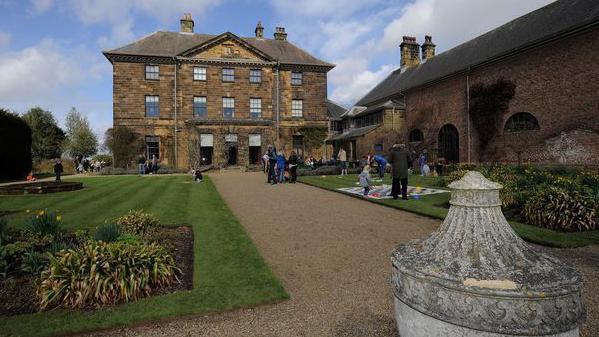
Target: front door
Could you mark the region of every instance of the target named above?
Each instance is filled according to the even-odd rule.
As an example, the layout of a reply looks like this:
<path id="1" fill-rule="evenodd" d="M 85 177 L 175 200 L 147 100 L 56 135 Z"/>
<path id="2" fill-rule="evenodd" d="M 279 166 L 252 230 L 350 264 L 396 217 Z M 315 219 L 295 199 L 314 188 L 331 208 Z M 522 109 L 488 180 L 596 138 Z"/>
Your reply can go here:
<path id="1" fill-rule="evenodd" d="M 238 150 L 237 145 L 236 143 L 231 143 L 227 144 L 228 151 L 227 154 L 228 161 L 227 159 L 227 165 L 231 166 L 236 165 L 237 165 Z"/>

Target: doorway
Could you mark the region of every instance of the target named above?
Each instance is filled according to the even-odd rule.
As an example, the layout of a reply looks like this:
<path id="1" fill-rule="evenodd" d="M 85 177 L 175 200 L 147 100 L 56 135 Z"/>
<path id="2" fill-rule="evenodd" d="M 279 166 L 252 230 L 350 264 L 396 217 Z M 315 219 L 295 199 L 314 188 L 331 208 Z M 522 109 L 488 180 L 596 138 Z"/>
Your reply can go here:
<path id="1" fill-rule="evenodd" d="M 238 148 L 236 143 L 228 143 L 227 146 L 227 165 L 231 166 L 236 165 L 237 165 L 238 161 Z"/>
<path id="2" fill-rule="evenodd" d="M 446 124 L 440 129 L 438 139 L 439 152 L 439 156 L 445 158 L 447 163 L 459 163 L 459 134 L 457 129 L 454 125 L 450 124 Z"/>

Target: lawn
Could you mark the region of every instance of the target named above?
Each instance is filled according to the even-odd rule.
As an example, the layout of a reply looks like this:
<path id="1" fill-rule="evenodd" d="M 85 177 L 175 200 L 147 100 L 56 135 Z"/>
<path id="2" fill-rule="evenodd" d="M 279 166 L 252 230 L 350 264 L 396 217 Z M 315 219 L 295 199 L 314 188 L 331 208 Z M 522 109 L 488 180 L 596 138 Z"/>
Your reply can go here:
<path id="1" fill-rule="evenodd" d="M 107 177 L 71 178 L 84 182 L 84 190 L 43 195 L 15 196 L 0 196 L 0 211 L 18 212 L 9 215 L 9 224 L 18 226 L 26 216 L 25 210 L 46 208 L 61 211 L 65 226 L 70 229 L 93 229 L 105 221 L 124 214 L 131 209 L 142 208 L 158 216 L 161 223 L 173 225 L 188 224 L 193 228 L 194 244 L 194 255 L 193 290 L 146 298 L 138 301 L 91 311 L 59 310 L 0 318 L 0 335 L 17 336 L 45 336 L 124 326 L 136 322 L 154 320 L 176 316 L 227 310 L 287 299 L 288 295 L 280 282 L 273 274 L 242 227 L 223 201 L 209 178 L 200 184 L 192 183 L 188 176 L 113 176 Z"/>
<path id="2" fill-rule="evenodd" d="M 510 225 L 524 240 L 543 245 L 554 247 L 567 248 L 583 246 L 593 244 L 599 244 L 599 231 L 578 232 L 572 233 L 559 232 L 522 223 L 515 221 L 509 221 Z M 384 199 L 380 200 L 368 198 L 366 200 L 387 206 L 435 218 L 444 219 L 448 211 L 449 193 L 443 193 L 430 195 L 422 196 L 420 200 L 411 199 L 407 201 L 402 200 Z M 356 197 L 357 196 L 338 191 L 337 188 L 350 187 L 356 187 L 357 175 L 348 175 L 343 177 L 335 176 L 306 176 L 298 177 L 298 181 L 303 183 Z M 424 177 L 417 175 L 412 175 L 409 179 L 409 186 L 429 187 L 439 189 L 439 177 Z M 387 175 L 382 183 L 391 184 L 389 175 Z"/>

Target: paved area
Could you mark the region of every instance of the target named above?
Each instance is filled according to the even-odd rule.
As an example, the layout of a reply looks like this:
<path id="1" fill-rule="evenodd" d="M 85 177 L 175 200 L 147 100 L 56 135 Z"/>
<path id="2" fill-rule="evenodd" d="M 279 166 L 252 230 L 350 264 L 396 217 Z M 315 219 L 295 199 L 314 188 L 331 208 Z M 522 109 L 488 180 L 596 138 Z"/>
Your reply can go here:
<path id="1" fill-rule="evenodd" d="M 428 218 L 362 201 L 358 199 L 300 184 L 270 186 L 262 173 L 246 173 L 226 172 L 211 175 L 220 193 L 243 225 L 274 272 L 282 281 L 292 298 L 284 302 L 250 309 L 151 323 L 129 328 L 96 333 L 92 336 L 228 336 L 398 336 L 393 318 L 389 254 L 397 243 L 425 236 L 437 228 L 441 221 Z M 582 336 L 596 336 L 598 318 L 596 288 L 599 277 L 599 246 L 570 250 L 551 250 L 578 266 L 585 275 L 590 324 L 586 326 Z"/>

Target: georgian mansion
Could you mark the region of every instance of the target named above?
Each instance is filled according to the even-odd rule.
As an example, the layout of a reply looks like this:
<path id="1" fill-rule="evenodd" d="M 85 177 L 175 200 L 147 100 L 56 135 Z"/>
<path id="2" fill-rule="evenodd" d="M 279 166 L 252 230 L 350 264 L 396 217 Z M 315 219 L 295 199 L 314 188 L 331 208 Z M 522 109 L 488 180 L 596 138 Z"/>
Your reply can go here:
<path id="1" fill-rule="evenodd" d="M 231 166 L 248 166 L 258 164 L 270 143 L 288 154 L 293 150 L 301 156 L 320 156 L 325 150 L 324 141 L 328 134 L 330 114 L 340 108 L 327 100 L 327 72 L 335 66 L 318 59 L 289 42 L 284 27 L 276 27 L 273 39 L 264 37 L 264 28 L 258 23 L 253 37 L 239 37 L 229 32 L 218 35 L 194 34 L 194 21 L 189 13 L 180 20 L 180 32 L 157 32 L 125 46 L 103 52 L 113 66 L 113 126 L 126 126 L 145 139 L 147 158 L 156 155 L 162 163 L 183 168 L 212 164 L 216 167 Z"/>

